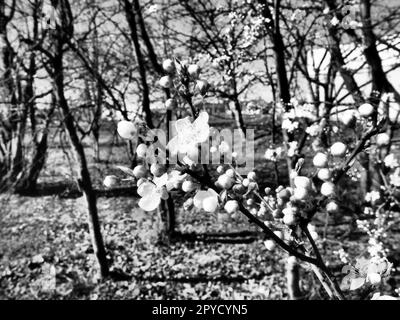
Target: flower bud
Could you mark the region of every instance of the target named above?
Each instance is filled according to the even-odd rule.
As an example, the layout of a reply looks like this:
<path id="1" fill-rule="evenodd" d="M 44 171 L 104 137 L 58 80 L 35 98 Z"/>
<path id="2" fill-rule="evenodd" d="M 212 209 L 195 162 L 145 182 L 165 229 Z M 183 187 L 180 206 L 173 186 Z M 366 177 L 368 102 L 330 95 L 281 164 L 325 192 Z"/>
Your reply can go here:
<path id="1" fill-rule="evenodd" d="M 125 121 L 119 121 L 117 128 L 118 133 L 122 138 L 127 140 L 131 140 L 135 139 L 137 134 L 137 130 L 136 125 L 132 122 L 123 120 Z"/>
<path id="2" fill-rule="evenodd" d="M 313 159 L 313 163 L 315 167 L 322 168 L 327 167 L 328 163 L 328 158 L 326 154 L 320 152 L 318 153 L 317 153 Z"/>
<path id="3" fill-rule="evenodd" d="M 293 226 L 297 224 L 297 219 L 295 215 L 293 214 L 285 214 L 283 218 L 283 223 L 287 225 L 288 226 Z"/>
<path id="4" fill-rule="evenodd" d="M 219 176 L 217 181 L 220 186 L 224 189 L 228 190 L 229 189 L 233 186 L 234 182 L 232 178 L 225 174 L 224 174 L 220 176 Z"/>
<path id="5" fill-rule="evenodd" d="M 224 173 L 224 167 L 222 166 L 218 166 L 216 170 L 217 172 L 217 173 L 221 174 Z"/>
<path id="6" fill-rule="evenodd" d="M 136 149 L 136 153 L 139 158 L 146 158 L 147 150 L 148 149 L 146 145 L 146 144 L 141 143 L 143 144 L 139 144 Z"/>
<path id="7" fill-rule="evenodd" d="M 227 201 L 224 207 L 227 213 L 232 214 L 238 211 L 239 207 L 238 202 L 235 200 L 230 200 L 228 201 Z"/>
<path id="8" fill-rule="evenodd" d="M 242 182 L 243 186 L 248 187 L 250 183 L 250 180 L 246 178 L 245 179 L 244 178 Z"/>
<path id="9" fill-rule="evenodd" d="M 366 118 L 370 117 L 373 113 L 374 112 L 374 108 L 371 104 L 367 103 L 363 104 L 358 108 L 360 115 Z"/>
<path id="10" fill-rule="evenodd" d="M 339 207 L 337 203 L 335 201 L 331 201 L 326 205 L 326 209 L 328 213 L 337 213 L 339 211 Z"/>
<path id="11" fill-rule="evenodd" d="M 171 77 L 169 76 L 163 76 L 159 81 L 160 86 L 166 89 L 171 88 L 173 86 L 173 82 Z"/>
<path id="12" fill-rule="evenodd" d="M 140 165 L 136 166 L 133 170 L 133 175 L 138 179 L 145 177 L 147 175 L 147 171 L 146 167 L 142 165 Z"/>
<path id="13" fill-rule="evenodd" d="M 167 60 L 164 60 L 162 67 L 163 67 L 164 71 L 170 74 L 174 72 L 175 68 L 175 64 L 174 64 L 173 60 L 169 59 L 165 59 Z"/>
<path id="14" fill-rule="evenodd" d="M 340 142 L 337 142 L 333 144 L 330 149 L 331 155 L 337 157 L 342 157 L 346 154 L 347 148 L 347 147 L 344 143 Z"/>
<path id="15" fill-rule="evenodd" d="M 318 172 L 317 176 L 318 176 L 319 179 L 323 181 L 327 181 L 330 180 L 332 175 L 330 170 L 327 168 L 321 168 Z"/>
<path id="16" fill-rule="evenodd" d="M 293 195 L 296 200 L 303 200 L 307 199 L 309 193 L 307 189 L 303 188 L 295 188 L 294 193 Z"/>
<path id="17" fill-rule="evenodd" d="M 196 189 L 197 185 L 191 181 L 189 180 L 187 180 L 182 183 L 182 190 L 187 193 L 191 192 Z"/>
<path id="18" fill-rule="evenodd" d="M 328 197 L 333 196 L 335 193 L 335 185 L 331 182 L 324 182 L 321 186 L 321 194 Z"/>
<path id="19" fill-rule="evenodd" d="M 311 186 L 311 181 L 308 177 L 300 176 L 296 176 L 293 181 L 296 188 L 298 188 L 309 189 Z"/>
<path id="20" fill-rule="evenodd" d="M 246 203 L 248 206 L 252 206 L 254 204 L 254 200 L 250 198 L 251 199 L 247 199 L 246 202 Z"/>
<path id="21" fill-rule="evenodd" d="M 247 177 L 250 181 L 254 181 L 256 180 L 256 176 L 255 172 L 251 171 L 253 172 L 249 172 L 247 176 Z"/>
<path id="22" fill-rule="evenodd" d="M 390 141 L 390 136 L 386 133 L 380 133 L 382 134 L 378 134 L 376 138 L 376 142 L 379 147 L 381 147 L 389 145 Z"/>
<path id="23" fill-rule="evenodd" d="M 276 246 L 275 242 L 272 240 L 268 240 L 264 241 L 264 244 L 268 251 L 272 251 Z"/>
<path id="24" fill-rule="evenodd" d="M 120 179 L 117 176 L 113 175 L 108 175 L 110 176 L 106 176 L 103 182 L 104 186 L 108 188 L 111 188 L 115 186 L 119 183 Z"/>

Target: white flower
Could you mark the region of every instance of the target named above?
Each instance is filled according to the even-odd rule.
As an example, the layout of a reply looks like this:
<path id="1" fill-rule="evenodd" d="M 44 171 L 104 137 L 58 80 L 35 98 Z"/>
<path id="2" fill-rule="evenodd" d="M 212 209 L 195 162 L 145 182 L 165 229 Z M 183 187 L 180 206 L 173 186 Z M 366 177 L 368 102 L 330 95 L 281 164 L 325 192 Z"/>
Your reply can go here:
<path id="1" fill-rule="evenodd" d="M 314 124 L 312 125 L 306 129 L 306 133 L 313 137 L 315 137 L 319 135 L 322 131 L 322 129 L 320 125 L 318 124 Z"/>
<path id="2" fill-rule="evenodd" d="M 296 153 L 297 152 L 298 142 L 296 141 L 291 141 L 293 142 L 289 142 L 288 155 L 289 157 L 293 157 Z"/>
<path id="3" fill-rule="evenodd" d="M 147 13 L 151 13 L 149 14 L 157 12 L 159 10 L 159 6 L 156 4 L 154 4 L 150 6 L 147 11 L 149 12 Z"/>
<path id="4" fill-rule="evenodd" d="M 400 187 L 400 168 L 397 168 L 395 172 L 391 175 L 390 175 L 389 179 L 390 177 L 390 183 L 396 187 Z"/>
<path id="5" fill-rule="evenodd" d="M 264 156 L 267 160 L 275 162 L 278 159 L 282 156 L 282 151 L 283 153 L 282 147 L 278 147 L 276 148 L 268 148 L 265 152 Z"/>
<path id="6" fill-rule="evenodd" d="M 209 116 L 207 112 L 201 112 L 196 120 L 192 123 L 188 117 L 176 121 L 175 126 L 177 134 L 168 144 L 169 151 L 173 154 L 175 154 L 179 152 L 186 153 L 193 149 L 197 148 L 197 145 L 207 140 L 209 136 L 210 130 L 208 123 Z"/>
<path id="7" fill-rule="evenodd" d="M 207 212 L 211 212 L 209 213 L 215 212 L 218 206 L 218 193 L 212 189 L 208 189 L 207 191 L 203 190 L 199 190 L 196 194 L 194 198 L 194 206 L 200 210 L 203 209 Z"/>
<path id="8" fill-rule="evenodd" d="M 332 21 L 330 21 L 333 26 L 337 26 L 338 25 L 340 21 L 339 20 L 335 15 L 331 20 Z"/>
<path id="9" fill-rule="evenodd" d="M 380 193 L 377 191 L 370 191 L 372 192 L 368 192 L 365 196 L 365 201 L 372 203 L 374 203 L 380 199 Z"/>
<path id="10" fill-rule="evenodd" d="M 323 168 L 327 167 L 328 163 L 328 157 L 325 153 L 319 152 L 314 156 L 313 161 L 314 166 L 315 166 L 319 168 Z"/>
<path id="11" fill-rule="evenodd" d="M 104 186 L 108 187 L 106 188 L 111 188 L 117 185 L 119 181 L 119 178 L 114 175 L 108 175 L 110 176 L 106 176 L 103 182 Z"/>
<path id="12" fill-rule="evenodd" d="M 289 119 L 284 119 L 282 123 L 282 129 L 284 129 L 288 131 L 288 132 L 292 132 L 298 128 L 299 124 L 297 121 L 294 122 Z"/>
<path id="13" fill-rule="evenodd" d="M 368 103 L 364 103 L 366 104 L 362 104 L 358 109 L 360 115 L 367 118 L 372 115 L 374 111 L 374 107 L 370 104 Z"/>
<path id="14" fill-rule="evenodd" d="M 181 174 L 181 172 L 177 170 L 173 170 L 169 173 L 168 174 L 168 178 L 165 184 L 166 187 L 168 191 L 179 188 L 179 185 L 186 179 L 187 175 L 188 174 Z M 160 178 L 164 178 L 165 180 L 165 175 L 164 175 Z"/>
<path id="15" fill-rule="evenodd" d="M 118 123 L 117 130 L 118 134 L 124 139 L 129 140 L 134 140 L 137 138 L 138 132 L 136 125 L 133 122 L 124 120 Z"/>
<path id="16" fill-rule="evenodd" d="M 238 202 L 235 200 L 231 200 L 227 201 L 224 207 L 224 208 L 228 213 L 232 214 L 236 212 L 239 208 Z"/>
<path id="17" fill-rule="evenodd" d="M 387 155 L 384 160 L 384 163 L 386 167 L 393 169 L 400 166 L 399 162 L 396 156 L 392 153 L 388 155 Z"/>
<path id="18" fill-rule="evenodd" d="M 376 140 L 377 145 L 382 147 L 383 146 L 387 146 L 390 142 L 390 136 L 386 133 L 382 133 L 377 135 Z"/>
<path id="19" fill-rule="evenodd" d="M 164 175 L 159 178 L 154 178 L 153 182 L 147 181 L 143 182 L 138 188 L 137 193 L 142 197 L 138 203 L 140 208 L 146 211 L 152 211 L 156 209 L 159 205 L 162 199 L 168 199 L 168 193 L 165 187 L 166 182 L 167 184 L 168 176 L 166 172 Z"/>
<path id="20" fill-rule="evenodd" d="M 372 259 L 359 258 L 354 266 L 350 265 L 343 266 L 342 272 L 347 274 L 342 283 L 342 287 L 352 290 L 355 290 L 362 287 L 367 282 L 373 285 L 379 284 L 383 278 L 388 276 L 393 265 L 385 259 L 381 259 L 371 258 Z"/>
<path id="21" fill-rule="evenodd" d="M 363 27 L 362 23 L 355 20 L 354 20 L 350 22 L 349 25 L 350 28 L 354 29 Z"/>

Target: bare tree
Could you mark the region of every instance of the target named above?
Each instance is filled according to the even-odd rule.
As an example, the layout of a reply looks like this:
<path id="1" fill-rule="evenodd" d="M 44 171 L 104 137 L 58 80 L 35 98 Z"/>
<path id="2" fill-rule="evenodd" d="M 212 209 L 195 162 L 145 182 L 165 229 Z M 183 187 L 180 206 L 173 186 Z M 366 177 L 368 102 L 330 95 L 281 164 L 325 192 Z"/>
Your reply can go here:
<path id="1" fill-rule="evenodd" d="M 70 5 L 68 0 L 52 0 L 52 4 L 58 16 L 55 30 L 50 30 L 50 37 L 51 45 L 50 52 L 47 52 L 50 60 L 50 73 L 56 102 L 64 117 L 64 122 L 78 166 L 78 181 L 79 187 L 83 193 L 86 200 L 88 217 L 89 228 L 92 240 L 92 244 L 96 258 L 100 268 L 101 275 L 104 277 L 108 276 L 109 272 L 108 262 L 101 232 L 97 208 L 96 194 L 93 188 L 84 149 L 77 132 L 75 122 L 67 101 L 64 94 L 64 50 L 66 45 L 72 37 L 73 33 L 73 20 Z"/>

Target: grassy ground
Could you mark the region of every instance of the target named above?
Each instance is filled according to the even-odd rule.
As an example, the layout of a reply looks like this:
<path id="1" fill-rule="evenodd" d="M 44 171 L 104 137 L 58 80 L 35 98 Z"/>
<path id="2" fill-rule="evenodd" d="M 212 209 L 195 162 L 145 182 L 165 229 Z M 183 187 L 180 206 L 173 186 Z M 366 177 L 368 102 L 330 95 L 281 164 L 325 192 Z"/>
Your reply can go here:
<path id="1" fill-rule="evenodd" d="M 83 200 L 68 193 L 68 189 L 74 189 L 75 185 L 71 177 L 68 159 L 61 147 L 50 148 L 47 165 L 40 179 L 42 186 L 63 184 L 63 190 L 54 195 L 34 196 L 0 195 L 0 299 L 34 299 L 45 298 L 68 299 L 157 299 L 161 298 L 180 299 L 285 299 L 287 295 L 285 284 L 285 256 L 277 252 L 269 252 L 264 248 L 262 234 L 249 243 L 231 243 L 178 241 L 167 245 L 157 244 L 157 217 L 138 208 L 133 191 L 99 196 L 98 205 L 106 247 L 113 270 L 133 276 L 132 278 L 118 281 L 99 281 L 97 275 L 87 228 Z M 222 233 L 236 231 L 255 231 L 244 219 L 227 219 L 219 213 L 211 215 L 178 209 L 178 230 L 187 233 Z M 332 253 L 343 245 L 347 251 L 356 255 L 364 250 L 365 236 L 359 233 L 346 234 L 352 221 L 350 216 L 330 218 L 329 223 L 340 223 L 337 227 L 329 229 L 328 240 L 320 244 L 324 255 L 332 257 L 327 262 L 334 267 L 339 277 L 341 264 L 337 256 Z M 124 145 L 110 148 L 112 137 L 106 136 L 102 141 L 103 148 L 101 156 L 103 160 L 100 164 L 89 162 L 96 189 L 104 190 L 101 183 L 105 175 L 115 172 L 114 165 L 128 163 Z M 321 298 L 323 294 L 309 271 L 304 268 L 302 285 L 308 298 Z M 271 166 L 261 161 L 262 155 L 257 153 L 257 171 L 266 185 L 274 182 L 274 174 Z M 389 291 L 399 286 L 397 271 L 384 287 Z M 323 233 L 325 214 L 319 214 L 316 220 L 319 233 Z M 399 252 L 399 242 L 395 239 L 390 246 L 391 253 Z M 257 150 L 264 150 L 260 141 Z"/>

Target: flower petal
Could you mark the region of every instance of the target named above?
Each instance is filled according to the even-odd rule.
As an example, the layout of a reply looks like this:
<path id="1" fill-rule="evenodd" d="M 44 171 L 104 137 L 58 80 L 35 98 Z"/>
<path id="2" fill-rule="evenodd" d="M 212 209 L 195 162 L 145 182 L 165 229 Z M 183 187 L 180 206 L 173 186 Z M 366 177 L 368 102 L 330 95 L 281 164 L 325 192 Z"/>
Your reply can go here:
<path id="1" fill-rule="evenodd" d="M 154 193 L 156 189 L 156 187 L 153 183 L 149 182 L 144 182 L 138 187 L 137 192 L 141 197 L 147 196 L 150 194 Z"/>
<path id="2" fill-rule="evenodd" d="M 193 202 L 195 207 L 199 209 L 202 209 L 203 205 L 203 200 L 210 196 L 209 195 L 208 192 L 204 190 L 199 190 L 194 197 Z"/>
<path id="3" fill-rule="evenodd" d="M 161 187 L 166 185 L 168 181 L 168 173 L 164 173 L 161 177 L 154 177 L 153 182 L 156 184 L 157 188 L 161 188 Z"/>
<path id="4" fill-rule="evenodd" d="M 351 280 L 350 289 L 351 290 L 355 290 L 360 288 L 364 285 L 365 281 L 365 278 L 355 278 Z"/>
<path id="5" fill-rule="evenodd" d="M 141 198 L 138 204 L 140 208 L 146 211 L 152 211 L 156 209 L 159 205 L 161 201 L 160 195 L 158 193 L 154 193 L 150 195 L 142 198 Z"/>

